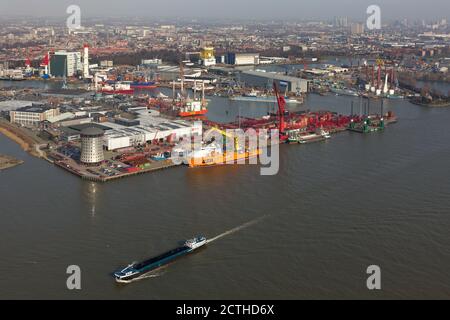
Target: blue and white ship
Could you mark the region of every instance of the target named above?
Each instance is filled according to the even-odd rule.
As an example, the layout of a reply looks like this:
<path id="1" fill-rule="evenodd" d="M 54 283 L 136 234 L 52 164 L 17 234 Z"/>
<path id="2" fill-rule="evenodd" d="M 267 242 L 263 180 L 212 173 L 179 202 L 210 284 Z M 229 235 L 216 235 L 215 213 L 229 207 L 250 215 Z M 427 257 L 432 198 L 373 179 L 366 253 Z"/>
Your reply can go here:
<path id="1" fill-rule="evenodd" d="M 148 273 L 164 266 L 168 264 L 178 258 L 193 252 L 194 251 L 207 244 L 207 240 L 206 237 L 201 236 L 194 239 L 186 241 L 184 245 L 162 254 L 158 256 L 142 262 L 130 264 L 129 266 L 120 271 L 114 273 L 114 276 L 117 282 L 122 283 L 127 283 Z"/>

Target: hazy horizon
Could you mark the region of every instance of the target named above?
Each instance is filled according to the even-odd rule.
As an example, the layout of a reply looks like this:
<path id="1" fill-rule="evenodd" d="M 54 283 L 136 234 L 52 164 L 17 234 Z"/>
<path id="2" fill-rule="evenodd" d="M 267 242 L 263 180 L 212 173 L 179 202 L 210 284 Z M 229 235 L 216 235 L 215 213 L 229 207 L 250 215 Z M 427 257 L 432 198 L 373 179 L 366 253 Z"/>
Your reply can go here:
<path id="1" fill-rule="evenodd" d="M 138 0 L 121 1 L 115 0 L 17 0 L 13 2 L 0 0 L 0 17 L 14 16 L 51 17 L 61 17 L 68 16 L 66 10 L 68 6 L 73 4 L 81 6 L 83 17 L 105 17 L 112 16 L 162 18 L 234 19 L 244 19 L 255 20 L 268 19 L 278 20 L 282 19 L 299 20 L 330 19 L 337 16 L 341 17 L 345 16 L 355 20 L 364 20 L 366 16 L 366 10 L 369 5 L 376 4 L 382 8 L 382 16 L 385 20 L 402 19 L 438 19 L 450 17 L 450 0 L 431 0 L 426 2 L 415 0 L 334 0 L 316 0 L 312 1 L 296 0 L 249 0 L 245 1 L 239 0 L 227 0 L 223 2 L 219 2 L 212 0 L 193 0 L 189 1 L 181 0 L 152 1 Z"/>

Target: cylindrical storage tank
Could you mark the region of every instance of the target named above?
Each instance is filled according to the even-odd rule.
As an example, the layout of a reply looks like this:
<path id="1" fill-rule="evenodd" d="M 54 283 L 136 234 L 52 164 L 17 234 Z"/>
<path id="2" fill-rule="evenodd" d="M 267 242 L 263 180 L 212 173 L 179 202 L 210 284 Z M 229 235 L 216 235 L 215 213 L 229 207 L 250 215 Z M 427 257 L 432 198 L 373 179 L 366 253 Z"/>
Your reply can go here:
<path id="1" fill-rule="evenodd" d="M 103 145 L 104 131 L 98 128 L 94 127 L 90 127 L 81 131 L 81 162 L 86 165 L 95 165 L 100 164 L 104 160 Z"/>

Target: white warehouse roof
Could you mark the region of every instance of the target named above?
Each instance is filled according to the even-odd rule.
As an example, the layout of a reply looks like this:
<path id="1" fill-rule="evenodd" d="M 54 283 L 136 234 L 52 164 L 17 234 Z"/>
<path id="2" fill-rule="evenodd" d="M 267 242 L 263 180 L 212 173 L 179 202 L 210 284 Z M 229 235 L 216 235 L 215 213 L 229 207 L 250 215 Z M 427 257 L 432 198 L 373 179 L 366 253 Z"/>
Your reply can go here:
<path id="1" fill-rule="evenodd" d="M 137 144 L 155 140 L 164 139 L 174 134 L 178 138 L 185 136 L 188 136 L 195 133 L 201 135 L 202 133 L 202 126 L 201 122 L 197 123 L 194 123 L 181 120 L 176 120 L 172 121 L 168 121 L 153 125 L 151 124 L 128 127 L 116 124 L 112 124 L 108 123 L 103 125 L 110 127 L 114 127 L 114 129 L 105 131 L 104 143 L 108 150 L 112 150 L 129 147 Z"/>

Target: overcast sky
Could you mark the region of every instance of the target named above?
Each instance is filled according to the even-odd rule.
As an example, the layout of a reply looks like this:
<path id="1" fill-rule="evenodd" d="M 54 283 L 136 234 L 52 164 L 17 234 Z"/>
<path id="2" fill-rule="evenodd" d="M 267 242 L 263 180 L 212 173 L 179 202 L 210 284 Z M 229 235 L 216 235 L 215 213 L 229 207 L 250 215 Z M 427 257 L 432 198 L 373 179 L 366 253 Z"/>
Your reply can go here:
<path id="1" fill-rule="evenodd" d="M 207 18 L 272 19 L 277 20 L 285 18 L 294 19 L 325 19 L 337 16 L 345 16 L 362 21 L 365 17 L 366 8 L 372 4 L 377 4 L 381 7 L 384 18 L 389 20 L 398 18 L 425 19 L 450 18 L 450 0 L 315 0 L 0 0 L 0 16 L 22 15 L 45 16 L 64 16 L 67 7 L 72 4 L 78 4 L 82 10 L 82 15 L 89 16 L 136 16 L 154 18 L 160 17 Z"/>

